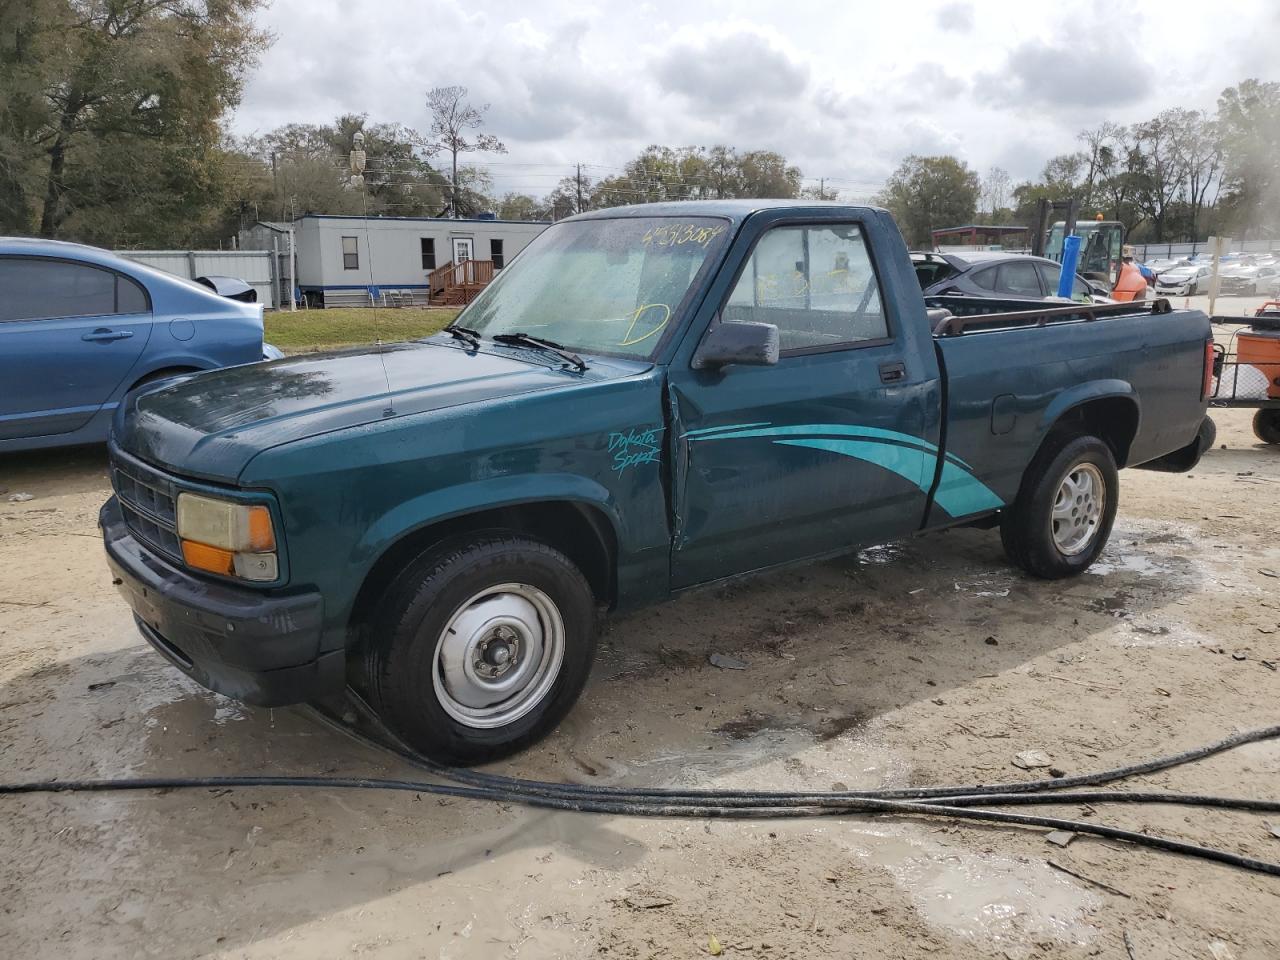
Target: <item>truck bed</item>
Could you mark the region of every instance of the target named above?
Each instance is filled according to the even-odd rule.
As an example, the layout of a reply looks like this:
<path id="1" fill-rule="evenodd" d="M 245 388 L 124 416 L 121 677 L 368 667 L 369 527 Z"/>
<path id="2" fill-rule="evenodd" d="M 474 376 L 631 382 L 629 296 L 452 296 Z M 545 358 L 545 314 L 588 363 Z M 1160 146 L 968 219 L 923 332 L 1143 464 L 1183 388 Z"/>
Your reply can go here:
<path id="1" fill-rule="evenodd" d="M 927 297 L 929 311 L 950 311 L 931 315 L 935 352 L 946 383 L 945 449 L 973 458 L 976 476 L 1008 504 L 1015 498 L 1030 457 L 1064 410 L 1096 398 L 1107 398 L 1108 420 L 1133 422 L 1132 443 L 1116 454 L 1118 466 L 1138 466 L 1194 441 L 1203 418 L 1204 345 L 1211 333 L 1207 316 L 1198 310 L 1172 310 L 1166 300 L 1099 305 L 1054 304 L 961 297 Z M 932 515 L 931 525 L 946 519 Z"/>

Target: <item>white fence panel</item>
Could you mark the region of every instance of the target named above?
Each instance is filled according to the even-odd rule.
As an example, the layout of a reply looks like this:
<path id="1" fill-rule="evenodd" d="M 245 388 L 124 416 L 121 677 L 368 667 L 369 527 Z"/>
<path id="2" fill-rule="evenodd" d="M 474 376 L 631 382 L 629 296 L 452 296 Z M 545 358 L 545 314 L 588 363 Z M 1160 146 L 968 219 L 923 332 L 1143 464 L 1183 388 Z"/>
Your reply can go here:
<path id="1" fill-rule="evenodd" d="M 1196 254 L 1207 254 L 1209 244 L 1205 241 L 1194 242 L 1134 244 L 1135 257 L 1141 261 L 1159 258 L 1173 258 L 1186 257 Z M 1233 245 L 1232 252 L 1245 253 L 1280 253 L 1280 241 L 1270 240 L 1261 240 L 1241 241 L 1237 240 Z"/>
<path id="2" fill-rule="evenodd" d="M 188 279 L 209 275 L 220 275 L 238 278 L 249 284 L 257 291 L 258 301 L 270 309 L 278 308 L 280 300 L 275 277 L 274 255 L 271 251 L 131 250 L 117 250 L 119 255 L 154 268 Z"/>

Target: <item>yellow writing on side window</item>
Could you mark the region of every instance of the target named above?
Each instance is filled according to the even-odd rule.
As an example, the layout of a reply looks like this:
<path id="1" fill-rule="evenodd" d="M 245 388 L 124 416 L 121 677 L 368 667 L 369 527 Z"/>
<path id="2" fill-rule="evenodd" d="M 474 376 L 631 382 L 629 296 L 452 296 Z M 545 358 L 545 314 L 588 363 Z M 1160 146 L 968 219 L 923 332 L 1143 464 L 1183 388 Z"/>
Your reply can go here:
<path id="1" fill-rule="evenodd" d="M 642 236 L 642 244 L 649 246 L 678 246 L 691 243 L 705 247 L 727 229 L 724 225 L 712 226 L 705 226 L 694 224 L 676 224 L 652 227 Z"/>

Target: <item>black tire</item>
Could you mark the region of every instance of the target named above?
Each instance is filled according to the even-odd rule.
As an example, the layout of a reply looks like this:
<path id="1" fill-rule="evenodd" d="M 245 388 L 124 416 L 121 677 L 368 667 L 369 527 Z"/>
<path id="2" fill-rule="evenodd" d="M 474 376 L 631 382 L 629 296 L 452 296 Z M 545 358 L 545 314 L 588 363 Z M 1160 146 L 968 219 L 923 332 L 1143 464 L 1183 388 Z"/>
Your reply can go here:
<path id="1" fill-rule="evenodd" d="M 1012 506 L 1004 511 L 1001 518 L 1001 539 L 1009 560 L 1033 576 L 1045 579 L 1057 579 L 1080 574 L 1094 562 L 1105 546 L 1113 524 L 1118 504 L 1118 473 L 1112 452 L 1106 443 L 1092 435 L 1061 433 L 1048 437 L 1024 475 L 1020 491 Z M 1080 530 L 1084 539 L 1077 552 L 1066 552 L 1055 538 L 1053 514 L 1056 499 L 1068 475 L 1085 466 L 1094 468 L 1087 472 L 1101 481 L 1103 500 L 1091 533 L 1086 534 L 1088 523 Z"/>
<path id="2" fill-rule="evenodd" d="M 1192 284 L 1188 289 L 1188 296 L 1194 296 L 1199 294 L 1198 282 Z"/>
<path id="3" fill-rule="evenodd" d="M 1273 444 L 1280 444 L 1280 409 L 1271 408 L 1257 410 L 1252 421 L 1252 427 L 1256 437 L 1264 443 Z"/>
<path id="4" fill-rule="evenodd" d="M 1200 449 L 1202 454 L 1214 448 L 1217 440 L 1217 430 L 1216 423 L 1210 416 L 1206 415 L 1202 423 L 1199 433 Z"/>
<path id="5" fill-rule="evenodd" d="M 378 606 L 366 646 L 365 678 L 371 701 L 385 723 L 411 747 L 439 762 L 460 765 L 483 763 L 521 750 L 543 737 L 565 716 L 580 694 L 592 665 L 598 629 L 596 601 L 584 576 L 566 556 L 543 543 L 513 534 L 489 532 L 442 544 L 416 559 L 389 587 Z M 464 649 L 467 633 L 459 619 L 465 610 L 476 610 L 480 604 L 466 605 L 486 590 L 502 584 L 518 584 L 550 601 L 563 626 L 562 659 L 545 692 L 524 708 L 528 711 L 500 726 L 482 727 L 464 722 L 451 713 L 442 696 L 460 710 L 443 679 L 446 669 L 439 653 L 451 623 L 462 631 Z M 482 665 L 478 652 L 467 652 L 460 661 Z M 545 615 L 537 614 L 545 639 L 551 632 Z M 509 601 L 513 594 L 504 593 L 479 602 Z M 517 657 L 498 669 L 524 669 Z M 484 632 L 492 633 L 484 616 L 476 613 L 473 622 L 485 622 Z"/>

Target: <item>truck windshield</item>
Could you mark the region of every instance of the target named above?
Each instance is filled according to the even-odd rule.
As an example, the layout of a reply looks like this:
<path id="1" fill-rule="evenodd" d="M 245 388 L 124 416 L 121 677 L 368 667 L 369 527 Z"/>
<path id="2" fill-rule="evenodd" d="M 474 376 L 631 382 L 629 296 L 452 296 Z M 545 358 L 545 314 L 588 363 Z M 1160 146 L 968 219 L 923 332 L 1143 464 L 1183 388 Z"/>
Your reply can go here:
<path id="1" fill-rule="evenodd" d="M 462 312 L 456 323 L 489 338 L 497 334 L 522 332 L 576 351 L 606 355 L 651 358 L 704 274 L 711 268 L 730 236 L 729 221 L 716 218 L 662 218 L 599 219 L 563 222 L 549 227 Z"/>

